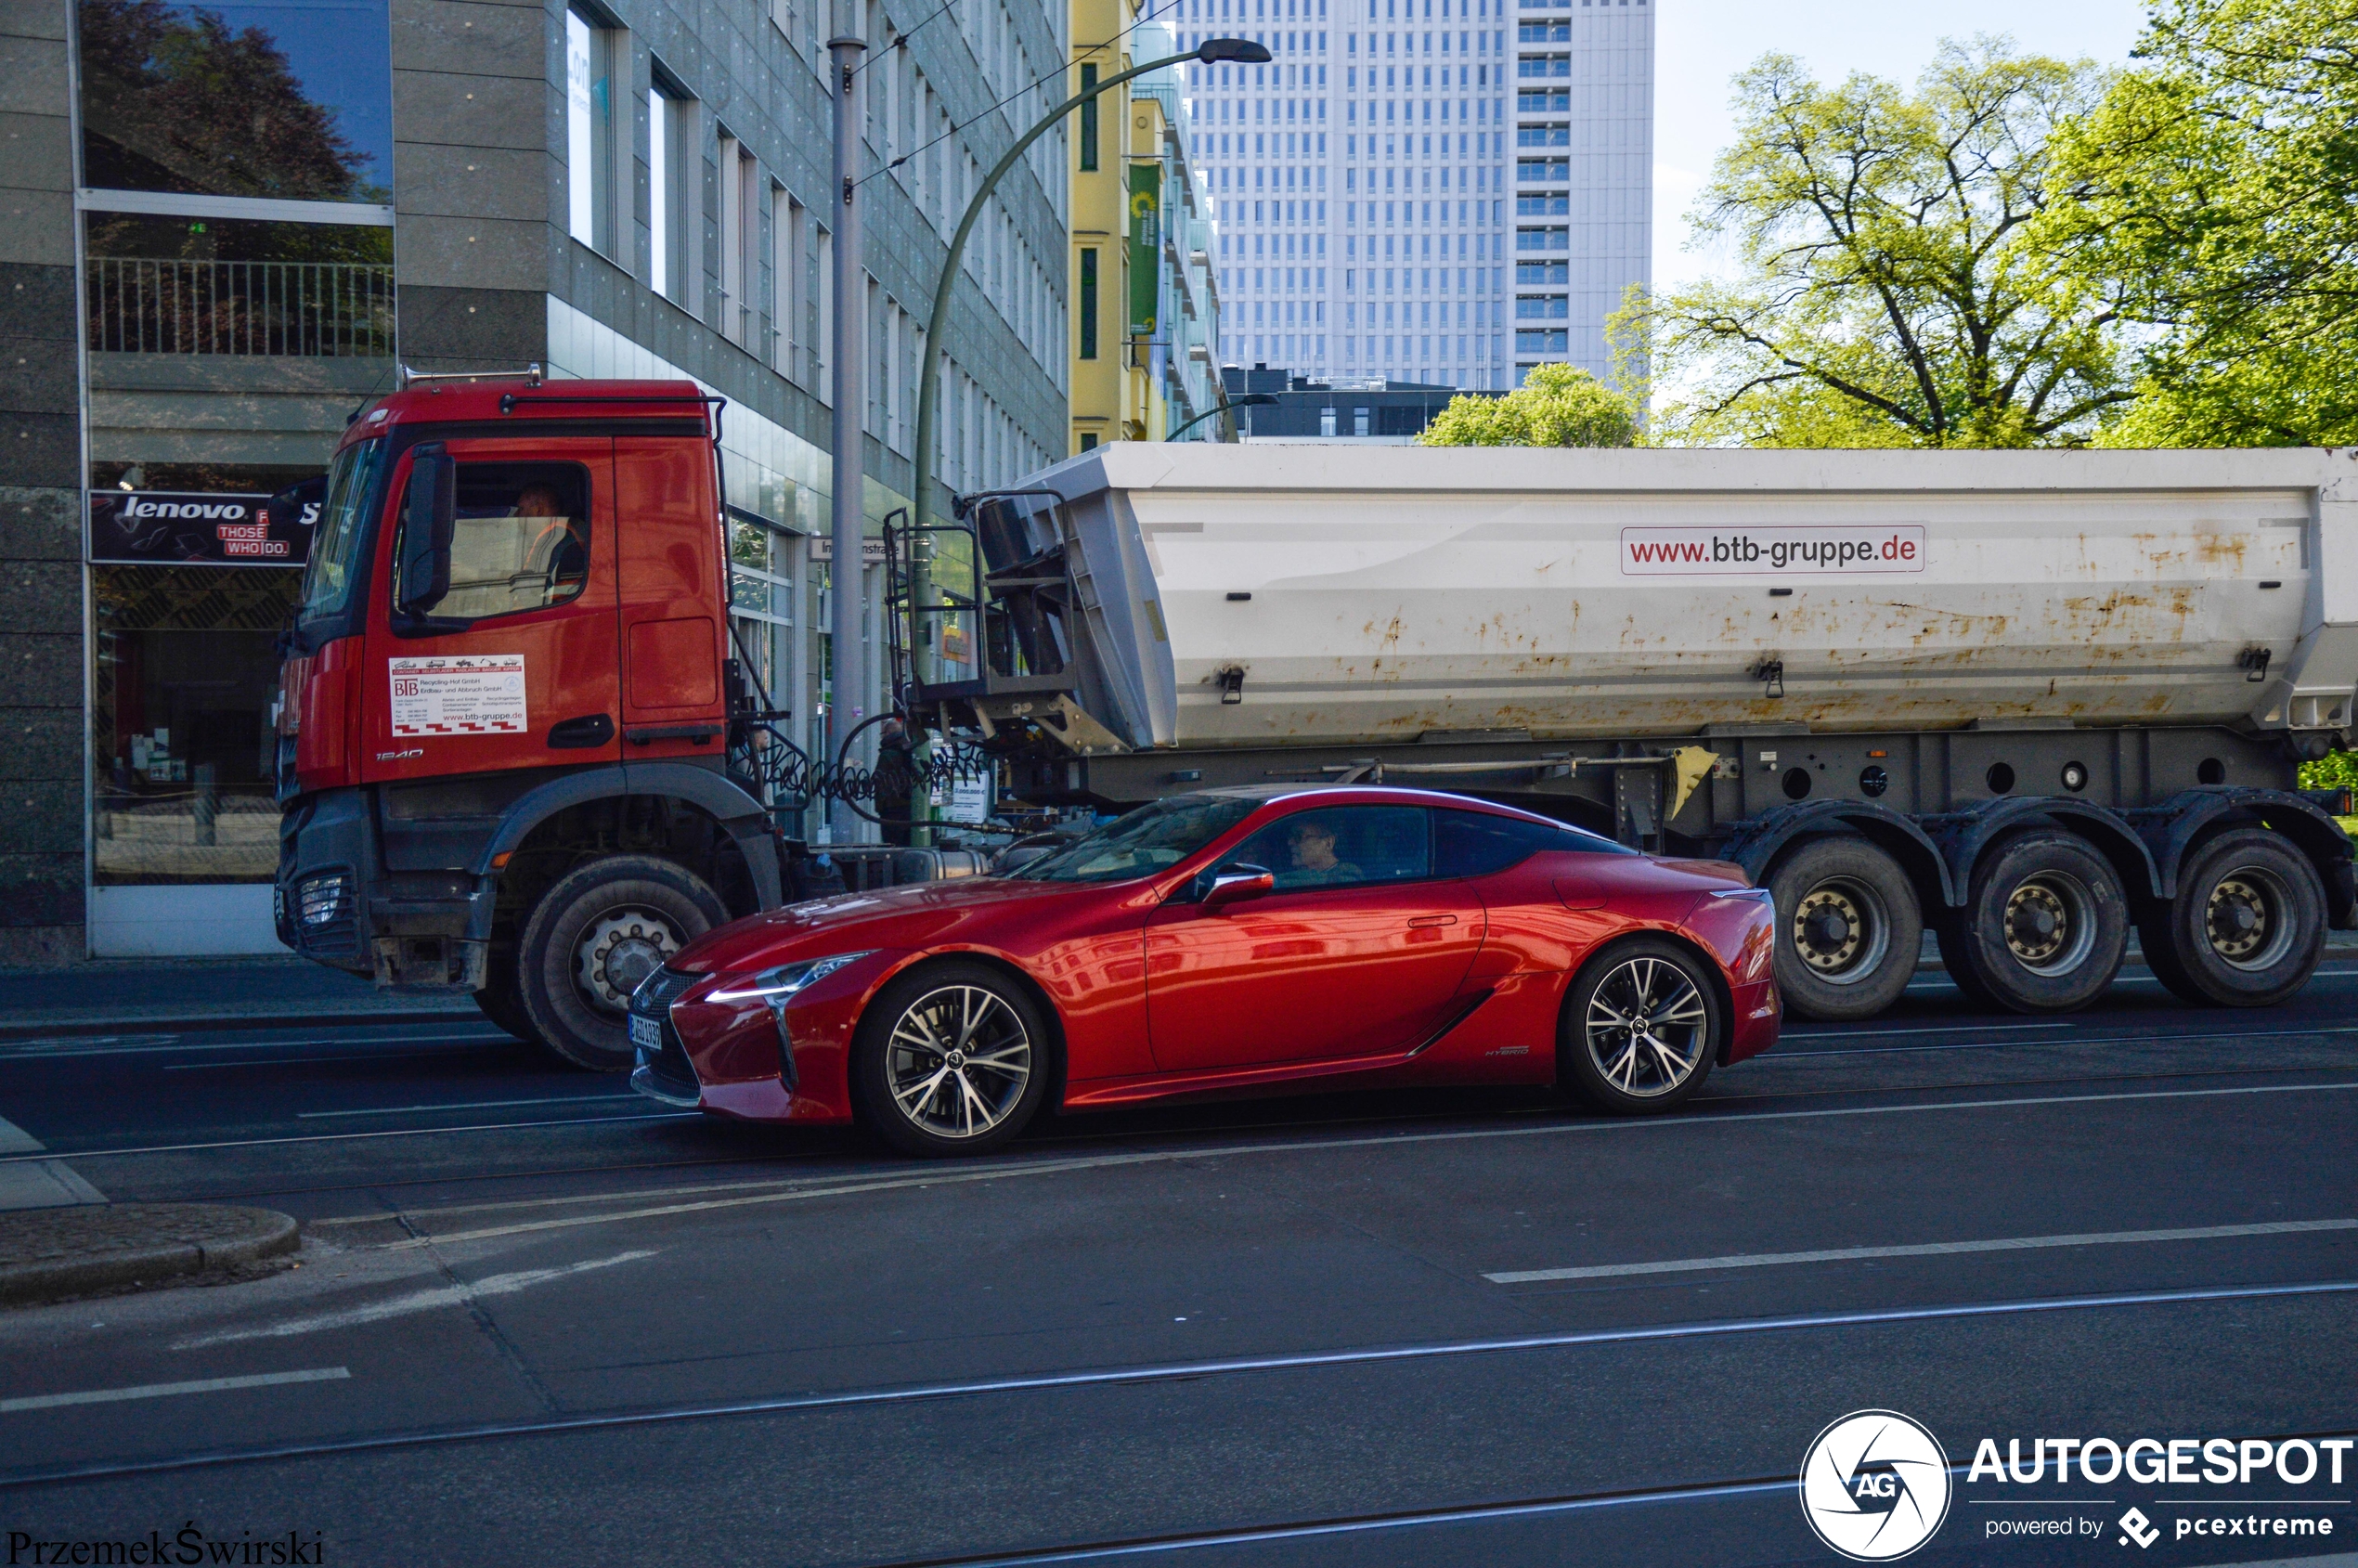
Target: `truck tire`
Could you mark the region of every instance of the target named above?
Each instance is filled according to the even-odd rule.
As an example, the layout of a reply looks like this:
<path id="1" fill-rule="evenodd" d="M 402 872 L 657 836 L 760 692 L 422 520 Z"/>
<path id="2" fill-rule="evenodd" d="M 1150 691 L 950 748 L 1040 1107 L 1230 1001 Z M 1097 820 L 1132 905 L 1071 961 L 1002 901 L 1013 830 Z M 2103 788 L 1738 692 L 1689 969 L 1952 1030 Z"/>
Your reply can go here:
<path id="1" fill-rule="evenodd" d="M 1898 863 L 1885 851 L 1863 838 L 1842 836 L 1807 840 L 1780 862 L 1768 879 L 1779 918 L 1773 973 L 1787 1009 L 1804 1017 L 1824 1020 L 1859 1019 L 1878 1015 L 1899 998 L 1915 971 L 1922 946 L 1923 921 L 1913 888 Z"/>
<path id="2" fill-rule="evenodd" d="M 535 1042 L 538 1038 L 523 1004 L 517 953 L 513 947 L 495 945 L 488 955 L 486 987 L 473 993 L 478 1007 L 489 1022 L 520 1040 Z"/>
<path id="3" fill-rule="evenodd" d="M 729 918 L 722 901 L 706 882 L 675 863 L 647 856 L 614 855 L 589 862 L 565 875 L 545 892 L 525 920 L 519 952 L 520 997 L 534 1037 L 571 1065 L 596 1071 L 623 1071 L 634 1065 L 627 1021 L 628 996 L 641 979 L 689 942 Z"/>
<path id="4" fill-rule="evenodd" d="M 2130 922 L 2126 897 L 2112 865 L 2094 849 L 2075 836 L 2056 831 L 2034 831 L 2002 840 L 1986 852 L 1974 870 L 1968 904 L 1954 919 L 1954 940 L 1944 934 L 1943 957 L 1953 968 L 1962 964 L 1970 978 L 1969 994 L 1978 991 L 2006 1009 L 2022 1013 L 2064 1012 L 2088 1006 L 2105 991 L 2123 959 Z"/>
<path id="5" fill-rule="evenodd" d="M 2201 847 L 2181 871 L 2175 901 L 2149 908 L 2139 924 L 2141 944 L 2156 977 L 2180 997 L 2198 1005 L 2257 1007 L 2277 1004 L 2305 987 L 2324 953 L 2327 909 L 2322 881 L 2309 859 L 2279 836 L 2260 827 L 2231 830 Z"/>

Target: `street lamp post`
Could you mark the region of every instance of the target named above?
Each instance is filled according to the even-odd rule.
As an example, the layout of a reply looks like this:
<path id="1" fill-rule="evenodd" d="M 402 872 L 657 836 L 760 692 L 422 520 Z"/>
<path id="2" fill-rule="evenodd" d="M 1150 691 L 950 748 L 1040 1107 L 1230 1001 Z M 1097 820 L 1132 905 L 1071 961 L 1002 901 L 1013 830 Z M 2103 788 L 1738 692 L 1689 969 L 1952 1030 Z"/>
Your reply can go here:
<path id="1" fill-rule="evenodd" d="M 858 189 L 861 127 L 860 60 L 867 45 L 858 34 L 859 6 L 838 3 L 836 33 L 828 44 L 834 80 L 834 168 L 836 218 L 832 256 L 833 311 L 831 532 L 831 692 L 823 757 L 833 758 L 857 725 L 867 660 L 861 639 L 864 593 L 862 538 L 864 453 L 865 294 Z M 858 836 L 858 821 L 848 802 L 838 797 L 829 808 L 828 839 L 848 843 Z"/>
<path id="2" fill-rule="evenodd" d="M 1183 433 L 1206 420 L 1231 413 L 1237 408 L 1277 405 L 1278 399 L 1274 395 L 1266 394 L 1250 394 L 1231 399 L 1225 399 L 1211 408 L 1191 418 L 1169 433 L 1163 440 L 1175 441 Z"/>
<path id="3" fill-rule="evenodd" d="M 1197 49 L 1136 66 L 1083 89 L 1053 109 L 1013 144 L 983 178 L 951 239 L 933 297 L 921 369 L 911 500 L 913 570 L 909 602 L 913 610 L 912 650 L 925 669 L 931 650 L 919 651 L 913 612 L 931 596 L 926 575 L 915 569 L 924 540 L 933 476 L 939 363 L 952 298 L 965 245 L 997 184 L 1011 170 L 1031 144 L 1083 102 L 1134 78 L 1189 59 L 1204 63 L 1265 63 L 1273 57 L 1265 46 L 1246 39 L 1213 38 Z M 921 824 L 929 817 L 928 803 L 913 789 L 912 814 Z M 974 644 L 979 654 L 982 641 L 978 634 Z"/>

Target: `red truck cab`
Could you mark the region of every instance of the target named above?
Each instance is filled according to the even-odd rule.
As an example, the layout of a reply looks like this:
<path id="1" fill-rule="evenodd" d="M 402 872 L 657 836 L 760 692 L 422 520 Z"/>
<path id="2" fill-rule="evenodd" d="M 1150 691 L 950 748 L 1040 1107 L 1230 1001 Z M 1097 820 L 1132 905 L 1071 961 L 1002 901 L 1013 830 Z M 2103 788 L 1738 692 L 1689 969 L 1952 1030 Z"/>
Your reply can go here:
<path id="1" fill-rule="evenodd" d="M 430 382 L 421 377 L 356 416 L 335 455 L 282 670 L 279 729 L 281 856 L 277 885 L 279 935 L 299 953 L 398 988 L 471 991 L 494 1020 L 588 1068 L 628 1065 L 626 1005 L 639 979 L 703 930 L 780 902 L 780 851 L 769 812 L 727 770 L 728 581 L 717 448 L 718 402 L 687 382 L 550 382 L 522 379 Z"/>

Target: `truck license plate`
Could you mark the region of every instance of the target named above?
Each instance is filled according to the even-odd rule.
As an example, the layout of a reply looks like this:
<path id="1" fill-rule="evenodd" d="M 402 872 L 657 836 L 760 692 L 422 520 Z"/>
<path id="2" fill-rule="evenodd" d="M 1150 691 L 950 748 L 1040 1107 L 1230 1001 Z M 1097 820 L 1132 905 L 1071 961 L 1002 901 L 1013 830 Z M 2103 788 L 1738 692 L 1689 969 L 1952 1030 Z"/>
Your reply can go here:
<path id="1" fill-rule="evenodd" d="M 629 1036 L 633 1046 L 651 1052 L 660 1052 L 662 1047 L 661 1026 L 657 1019 L 634 1014 L 629 1017 Z"/>

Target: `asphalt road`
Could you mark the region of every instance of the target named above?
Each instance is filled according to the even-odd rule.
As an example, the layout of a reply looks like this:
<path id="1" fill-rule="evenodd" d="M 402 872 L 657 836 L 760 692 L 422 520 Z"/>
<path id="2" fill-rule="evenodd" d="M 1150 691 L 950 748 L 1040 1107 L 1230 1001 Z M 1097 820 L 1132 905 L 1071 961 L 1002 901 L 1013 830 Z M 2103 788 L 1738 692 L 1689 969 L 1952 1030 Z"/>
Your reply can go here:
<path id="1" fill-rule="evenodd" d="M 849 1134 L 781 1132 L 676 1116 L 481 1028 L 382 1027 L 21 1040 L 0 1044 L 0 1112 L 112 1199 L 257 1201 L 306 1222 L 303 1266 L 266 1277 L 0 1315 L 0 1540 L 293 1536 L 334 1562 L 937 1562 L 1764 1564 L 1839 1561 L 1809 1534 L 1794 1487 L 1805 1449 L 1831 1420 L 1863 1407 L 1903 1411 L 1937 1434 L 1954 1468 L 1947 1521 L 1911 1563 L 2261 1562 L 2358 1552 L 2358 1449 L 2306 1483 L 1997 1482 L 1966 1473 L 1981 1438 L 2331 1439 L 2358 1432 L 2358 959 L 2344 950 L 2296 1004 L 2258 1015 L 2187 1010 L 2132 975 L 2105 1009 L 2061 1020 L 1975 1017 L 1936 978 L 1870 1027 L 1794 1026 L 1779 1052 L 1725 1073 L 1673 1118 L 1620 1121 L 1520 1094 L 1341 1095 L 1056 1121 L 989 1162 L 911 1165 Z M 2138 1547 L 2116 1522 L 2133 1506 L 2160 1534 Z M 2276 1519 L 2330 1522 L 2331 1535 L 2276 1534 Z M 2076 1536 L 2021 1535 L 2023 1520 L 2068 1521 Z"/>

